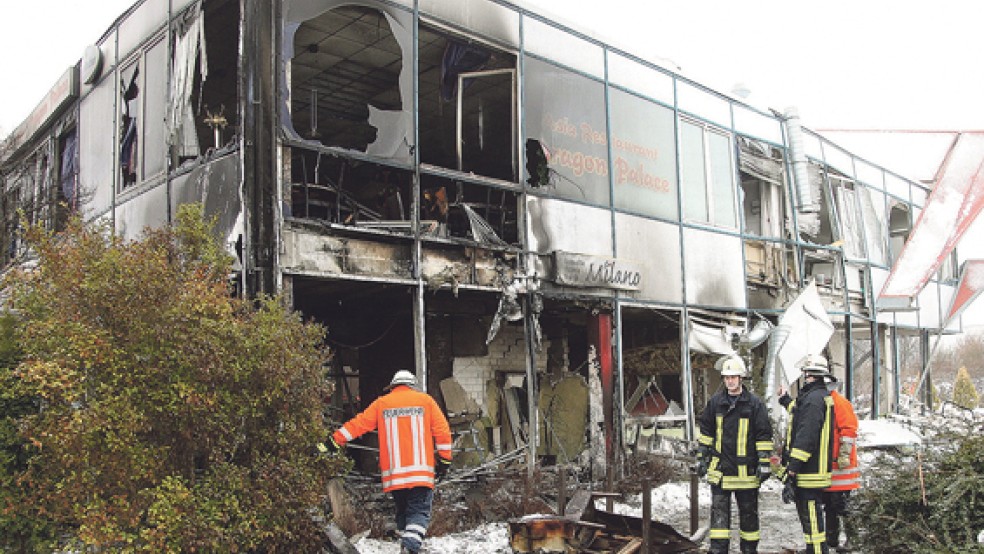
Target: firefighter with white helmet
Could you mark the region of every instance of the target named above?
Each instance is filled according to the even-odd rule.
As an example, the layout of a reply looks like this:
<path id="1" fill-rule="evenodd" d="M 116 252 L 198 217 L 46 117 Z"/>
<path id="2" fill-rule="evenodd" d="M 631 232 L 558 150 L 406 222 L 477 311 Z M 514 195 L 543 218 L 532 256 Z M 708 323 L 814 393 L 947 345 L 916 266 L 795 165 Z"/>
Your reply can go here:
<path id="1" fill-rule="evenodd" d="M 722 376 L 724 388 L 712 396 L 699 418 L 699 437 L 698 472 L 711 486 L 712 496 L 709 553 L 725 554 L 729 551 L 731 518 L 731 496 L 736 498 L 739 514 L 740 553 L 756 554 L 760 537 L 758 506 L 759 487 L 770 475 L 769 458 L 773 448 L 771 424 L 765 404 L 742 384 L 742 379 L 748 375 L 745 363 L 737 354 L 720 357 L 714 366 Z"/>
<path id="2" fill-rule="evenodd" d="M 801 359 L 796 365 L 802 373 L 804 382 L 795 400 L 783 394 L 779 402 L 788 409 L 788 423 L 781 464 L 776 476 L 786 484 L 782 496 L 785 503 L 795 502 L 804 535 L 807 554 L 827 554 L 829 550 L 826 540 L 822 499 L 824 489 L 831 486 L 832 478 L 833 443 L 832 428 L 835 422 L 833 402 L 826 385 L 827 380 L 834 380 L 825 357 L 818 354 L 810 354 Z"/>
<path id="3" fill-rule="evenodd" d="M 349 442 L 373 430 L 378 431 L 379 447 L 379 461 L 383 490 L 390 493 L 396 504 L 397 527 L 401 534 L 401 553 L 418 553 L 430 522 L 435 480 L 440 480 L 450 467 L 452 458 L 452 437 L 448 421 L 435 400 L 428 394 L 419 390 L 416 376 L 408 370 L 399 370 L 393 376 L 383 395 L 372 402 L 368 408 L 347 422 L 331 436 L 325 449 L 337 451 Z"/>

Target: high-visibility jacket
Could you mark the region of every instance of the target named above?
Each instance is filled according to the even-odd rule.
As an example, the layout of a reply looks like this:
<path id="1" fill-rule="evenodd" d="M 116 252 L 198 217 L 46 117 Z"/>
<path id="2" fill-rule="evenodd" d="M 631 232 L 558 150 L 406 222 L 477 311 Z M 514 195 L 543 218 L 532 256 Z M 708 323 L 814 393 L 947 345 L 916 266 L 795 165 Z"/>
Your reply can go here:
<path id="1" fill-rule="evenodd" d="M 787 424 L 787 434 L 782 457 L 782 467 L 777 474 L 782 480 L 787 473 L 796 473 L 795 483 L 797 487 L 809 489 L 825 489 L 831 485 L 831 474 L 833 450 L 833 402 L 822 379 L 818 379 L 803 386 L 796 398 L 788 405 L 789 417 Z M 782 398 L 779 403 L 785 403 Z"/>
<path id="2" fill-rule="evenodd" d="M 710 457 L 706 481 L 725 490 L 738 490 L 755 489 L 760 486 L 757 470 L 759 466 L 768 465 L 773 445 L 773 432 L 767 409 L 760 399 L 743 387 L 741 393 L 731 403 L 727 391 L 723 390 L 712 396 L 700 417 L 698 442 Z"/>
<path id="3" fill-rule="evenodd" d="M 834 403 L 834 414 L 835 422 L 833 430 L 834 444 L 832 479 L 832 485 L 826 490 L 831 492 L 853 490 L 860 487 L 860 471 L 858 466 L 856 442 L 858 427 L 858 420 L 850 401 L 836 391 L 831 391 L 830 395 Z M 850 465 L 846 467 L 839 467 L 837 461 L 843 449 L 850 449 Z"/>
<path id="4" fill-rule="evenodd" d="M 447 419 L 434 399 L 429 395 L 405 385 L 399 385 L 387 394 L 378 398 L 365 410 L 347 422 L 333 434 L 334 440 L 341 446 L 373 430 L 378 430 L 379 442 L 379 464 L 384 492 L 421 486 L 433 489 L 435 478 L 435 463 L 434 450 L 443 459 L 449 462 L 452 458 L 452 437 Z"/>

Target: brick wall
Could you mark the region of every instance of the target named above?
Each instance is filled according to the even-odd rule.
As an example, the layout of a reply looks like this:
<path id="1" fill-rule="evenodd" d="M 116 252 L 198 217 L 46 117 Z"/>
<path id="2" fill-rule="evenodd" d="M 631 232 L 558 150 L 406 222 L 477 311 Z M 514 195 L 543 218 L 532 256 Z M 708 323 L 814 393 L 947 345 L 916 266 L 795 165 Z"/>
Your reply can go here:
<path id="1" fill-rule="evenodd" d="M 524 375 L 526 371 L 526 349 L 523 326 L 519 324 L 514 324 L 503 322 L 493 342 L 489 344 L 487 357 L 459 357 L 454 359 L 453 376 L 469 395 L 473 399 L 481 406 L 484 414 L 486 410 L 485 402 L 486 396 L 485 390 L 486 382 L 494 377 L 497 371 Z M 537 364 L 539 372 L 546 369 L 546 353 L 548 345 L 545 340 L 542 350 L 537 353 Z"/>

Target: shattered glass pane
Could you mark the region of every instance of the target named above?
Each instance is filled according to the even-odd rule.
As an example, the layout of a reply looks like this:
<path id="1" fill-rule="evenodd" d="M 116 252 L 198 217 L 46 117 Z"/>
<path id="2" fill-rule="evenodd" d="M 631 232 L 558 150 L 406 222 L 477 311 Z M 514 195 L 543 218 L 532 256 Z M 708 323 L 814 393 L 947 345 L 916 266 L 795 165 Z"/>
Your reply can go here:
<path id="1" fill-rule="evenodd" d="M 509 181 L 516 181 L 515 56 L 480 43 L 453 36 L 441 30 L 422 26 L 419 31 L 419 102 L 420 156 L 423 163 Z"/>
<path id="2" fill-rule="evenodd" d="M 609 205 L 609 194 L 607 132 L 605 117 L 604 87 L 602 83 L 542 61 L 528 57 L 524 65 L 524 103 L 527 138 L 536 139 L 545 150 L 550 174 L 548 184 L 540 186 L 547 192 L 578 201 L 605 206 Z"/>
<path id="3" fill-rule="evenodd" d="M 335 7 L 297 0 L 287 5 L 283 50 L 289 77 L 287 132 L 296 137 L 387 158 L 410 159 L 412 88 L 412 75 L 410 71 L 412 18 L 410 14 L 385 4 L 373 2 Z"/>

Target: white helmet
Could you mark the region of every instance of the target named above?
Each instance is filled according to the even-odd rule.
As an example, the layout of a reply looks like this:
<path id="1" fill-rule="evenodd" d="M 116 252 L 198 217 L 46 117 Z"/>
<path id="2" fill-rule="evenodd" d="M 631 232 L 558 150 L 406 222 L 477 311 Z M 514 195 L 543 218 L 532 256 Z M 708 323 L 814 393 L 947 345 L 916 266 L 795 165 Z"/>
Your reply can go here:
<path id="1" fill-rule="evenodd" d="M 733 376 L 746 377 L 746 367 L 742 358 L 736 355 L 728 355 L 720 358 L 715 364 L 715 369 L 719 371 L 722 377 L 725 376 Z"/>
<path id="2" fill-rule="evenodd" d="M 416 376 L 411 372 L 407 370 L 399 370 L 394 375 L 390 383 L 386 388 L 387 391 L 399 385 L 405 385 L 416 388 L 418 385 Z"/>
<path id="3" fill-rule="evenodd" d="M 802 373 L 820 377 L 832 377 L 829 371 L 828 361 L 823 355 L 817 354 L 809 354 L 800 360 L 797 365 Z"/>

